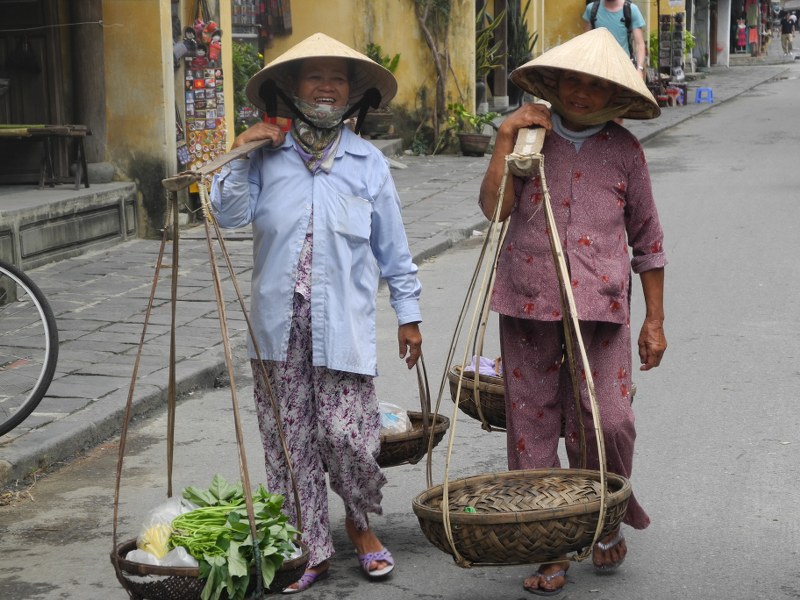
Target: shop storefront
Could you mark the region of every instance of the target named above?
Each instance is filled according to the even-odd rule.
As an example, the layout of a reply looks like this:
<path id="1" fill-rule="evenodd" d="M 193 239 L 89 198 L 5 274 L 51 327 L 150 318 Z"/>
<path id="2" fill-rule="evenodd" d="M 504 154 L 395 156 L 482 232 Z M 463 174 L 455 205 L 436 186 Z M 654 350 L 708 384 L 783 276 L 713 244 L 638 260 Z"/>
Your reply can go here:
<path id="1" fill-rule="evenodd" d="M 731 8 L 731 20 L 729 42 L 731 53 L 749 55 L 754 57 L 764 55 L 771 40 L 772 20 L 772 7 L 774 3 L 767 0 L 733 0 Z"/>
<path id="2" fill-rule="evenodd" d="M 188 17 L 185 9 L 182 15 L 178 4 L 173 4 L 173 36 L 179 38 L 173 40 L 174 67 L 177 86 L 183 88 L 176 95 L 176 156 L 179 170 L 194 170 L 226 152 L 228 108 L 225 98 L 225 91 L 228 75 L 223 67 L 223 52 L 230 50 L 222 45 L 223 32 L 219 24 L 219 5 L 217 0 L 196 0 Z"/>

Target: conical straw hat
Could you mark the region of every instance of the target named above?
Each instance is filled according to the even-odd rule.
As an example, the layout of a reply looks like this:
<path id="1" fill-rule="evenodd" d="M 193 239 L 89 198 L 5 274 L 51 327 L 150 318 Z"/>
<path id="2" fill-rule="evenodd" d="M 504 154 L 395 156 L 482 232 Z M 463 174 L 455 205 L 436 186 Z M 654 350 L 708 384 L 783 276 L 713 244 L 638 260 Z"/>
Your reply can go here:
<path id="1" fill-rule="evenodd" d="M 536 96 L 552 102 L 558 99 L 558 81 L 562 71 L 571 71 L 591 75 L 618 85 L 618 93 L 612 97 L 611 103 L 618 106 L 630 105 L 628 109 L 616 116 L 634 119 L 651 119 L 660 115 L 660 107 L 628 56 L 611 33 L 606 28 L 595 28 L 551 49 L 534 59 L 520 66 L 511 73 L 510 78 L 519 87 Z"/>
<path id="2" fill-rule="evenodd" d="M 270 79 L 274 80 L 278 88 L 288 95 L 292 93 L 288 83 L 303 59 L 321 57 L 343 57 L 349 62 L 351 78 L 349 103 L 351 106 L 358 102 L 368 89 L 376 88 L 381 95 L 381 106 L 387 104 L 397 93 L 397 82 L 393 74 L 387 69 L 363 54 L 322 33 L 315 33 L 297 44 L 273 60 L 251 78 L 246 87 L 246 94 L 251 103 L 266 112 L 266 104 L 260 93 L 262 84 Z M 272 116 L 294 118 L 294 114 L 278 96 L 277 101 L 277 114 Z"/>

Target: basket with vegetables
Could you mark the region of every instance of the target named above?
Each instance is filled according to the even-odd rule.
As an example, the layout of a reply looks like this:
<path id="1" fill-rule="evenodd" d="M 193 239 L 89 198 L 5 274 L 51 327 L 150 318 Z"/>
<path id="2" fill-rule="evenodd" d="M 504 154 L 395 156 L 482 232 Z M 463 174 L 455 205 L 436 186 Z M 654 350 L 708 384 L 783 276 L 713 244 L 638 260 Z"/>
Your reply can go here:
<path id="1" fill-rule="evenodd" d="M 253 493 L 253 509 L 256 527 L 260 570 L 256 566 L 250 526 L 241 483 L 232 486 L 217 474 L 208 489 L 188 487 L 183 490 L 184 508 L 169 522 L 150 522 L 137 539 L 127 540 L 116 547 L 111 557 L 119 581 L 134 600 L 242 600 L 250 595 L 256 587 L 255 575 L 260 571 L 264 590 L 279 591 L 300 578 L 308 563 L 308 550 L 302 544 L 296 545 L 297 530 L 288 523 L 287 518 L 281 511 L 283 496 L 269 493 L 261 484 Z M 157 562 L 175 551 L 194 558 L 198 566 L 165 566 Z M 146 564 L 133 559 L 143 556 L 136 551 L 143 551 L 155 557 L 156 564 Z"/>

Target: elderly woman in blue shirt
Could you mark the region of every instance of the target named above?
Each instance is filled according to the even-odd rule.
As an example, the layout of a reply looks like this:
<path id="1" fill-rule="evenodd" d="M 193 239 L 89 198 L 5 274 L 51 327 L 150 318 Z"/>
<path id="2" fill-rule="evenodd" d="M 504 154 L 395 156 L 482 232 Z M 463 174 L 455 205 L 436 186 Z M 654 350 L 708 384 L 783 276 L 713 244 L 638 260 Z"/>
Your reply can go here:
<path id="1" fill-rule="evenodd" d="M 293 118 L 288 134 L 275 124 L 260 122 L 236 137 L 234 148 L 256 140 L 269 140 L 245 159 L 233 161 L 214 178 L 211 194 L 212 206 L 220 227 L 234 228 L 252 224 L 254 261 L 251 316 L 254 338 L 249 344 L 258 419 L 265 453 L 269 489 L 288 498 L 283 510 L 296 522 L 289 477 L 270 398 L 274 393 L 300 499 L 304 541 L 310 550 L 309 567 L 300 580 L 283 591 L 287 593 L 302 591 L 327 574 L 334 550 L 330 528 L 325 470 L 333 489 L 343 500 L 346 514 L 345 527 L 367 579 L 382 579 L 394 569 L 394 559 L 369 526 L 368 513 L 381 514 L 382 486 L 387 482 L 376 461 L 380 446 L 380 419 L 373 381 L 376 374 L 376 298 L 380 278 L 386 281 L 398 324 L 399 355 L 412 369 L 421 355 L 419 283 L 402 222 L 399 198 L 384 156 L 342 123 L 351 115 L 357 114 L 357 130 L 367 110 L 386 103 L 397 92 L 393 75 L 374 61 L 325 35 L 316 33 L 271 62 L 247 83 L 248 98 L 268 114 Z"/>

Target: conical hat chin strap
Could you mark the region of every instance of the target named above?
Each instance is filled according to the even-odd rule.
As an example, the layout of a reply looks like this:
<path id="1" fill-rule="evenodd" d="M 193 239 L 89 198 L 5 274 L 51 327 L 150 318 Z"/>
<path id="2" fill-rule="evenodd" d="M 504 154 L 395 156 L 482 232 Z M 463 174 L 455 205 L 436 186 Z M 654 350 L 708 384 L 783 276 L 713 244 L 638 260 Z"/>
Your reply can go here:
<path id="1" fill-rule="evenodd" d="M 274 115 L 277 111 L 277 100 L 279 96 L 286 105 L 298 118 L 312 127 L 316 127 L 295 105 L 289 96 L 281 89 L 277 85 L 273 79 L 266 79 L 259 88 L 259 94 L 265 103 L 265 112 L 269 115 Z M 369 108 L 379 108 L 382 96 L 378 89 L 373 87 L 366 90 L 359 101 L 352 106 L 343 116 L 341 122 L 345 121 L 358 110 L 358 114 L 355 127 L 355 134 L 359 133 L 366 114 Z"/>

